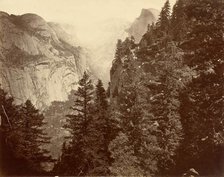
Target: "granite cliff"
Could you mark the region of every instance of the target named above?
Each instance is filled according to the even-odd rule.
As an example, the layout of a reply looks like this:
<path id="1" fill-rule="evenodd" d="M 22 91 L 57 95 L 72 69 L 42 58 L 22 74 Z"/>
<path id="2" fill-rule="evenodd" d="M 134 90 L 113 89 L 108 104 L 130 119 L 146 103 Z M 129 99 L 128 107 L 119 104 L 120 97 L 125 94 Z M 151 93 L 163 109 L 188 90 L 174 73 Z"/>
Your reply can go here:
<path id="1" fill-rule="evenodd" d="M 0 82 L 2 87 L 12 95 L 13 95 L 17 103 L 21 103 L 28 99 L 30 99 L 37 107 L 42 109 L 49 105 L 53 101 L 63 101 L 67 99 L 67 96 L 71 90 L 76 88 L 77 83 L 83 72 L 87 67 L 86 61 L 87 57 L 85 50 L 80 47 L 75 45 L 75 42 L 71 38 L 58 24 L 52 23 L 47 23 L 44 19 L 37 15 L 33 14 L 25 14 L 20 16 L 10 15 L 4 12 L 0 12 Z"/>
<path id="2" fill-rule="evenodd" d="M 134 36 L 135 39 L 137 43 L 140 42 L 140 41 L 142 37 L 145 33 L 147 30 L 148 24 L 151 24 L 156 22 L 158 18 L 159 14 L 159 11 L 154 9 L 142 9 L 140 16 L 137 18 L 135 20 L 130 27 L 126 31 L 128 32 L 129 36 Z"/>

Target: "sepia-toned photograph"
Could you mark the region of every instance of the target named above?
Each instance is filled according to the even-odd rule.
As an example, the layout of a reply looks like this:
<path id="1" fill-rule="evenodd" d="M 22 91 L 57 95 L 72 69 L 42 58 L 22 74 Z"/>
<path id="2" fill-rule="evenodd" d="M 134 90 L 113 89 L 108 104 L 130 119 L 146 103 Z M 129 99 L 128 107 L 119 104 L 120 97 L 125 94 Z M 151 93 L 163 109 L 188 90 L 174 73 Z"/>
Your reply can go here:
<path id="1" fill-rule="evenodd" d="M 224 177 L 224 0 L 0 0 L 0 177 L 37 177 L 90 176 L 103 177 L 107 176 L 132 177 Z"/>

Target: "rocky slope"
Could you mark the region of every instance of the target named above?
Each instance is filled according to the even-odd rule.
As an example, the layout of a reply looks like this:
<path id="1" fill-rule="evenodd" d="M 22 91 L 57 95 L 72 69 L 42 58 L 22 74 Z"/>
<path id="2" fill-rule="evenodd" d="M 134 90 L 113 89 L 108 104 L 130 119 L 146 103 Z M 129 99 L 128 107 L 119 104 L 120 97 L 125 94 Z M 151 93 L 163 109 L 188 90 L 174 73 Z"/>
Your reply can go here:
<path id="1" fill-rule="evenodd" d="M 83 49 L 80 47 L 75 46 L 75 42 L 73 42 L 69 36 L 59 25 L 51 23 L 47 23 L 44 19 L 37 15 L 33 14 L 25 14 L 20 16 L 10 15 L 0 11 L 0 83 L 2 87 L 15 97 L 15 101 L 19 103 L 23 102 L 29 98 L 39 109 L 49 105 L 53 101 L 62 101 L 67 99 L 67 95 L 70 93 L 71 89 L 75 89 L 83 71 L 87 68 L 86 60 L 87 56 Z"/>
<path id="2" fill-rule="evenodd" d="M 152 77 L 154 74 L 154 69 L 149 65 L 149 61 L 147 61 L 141 62 L 136 55 L 136 49 L 133 49 L 129 55 L 122 56 L 122 60 L 118 61 L 114 60 L 110 71 L 110 94 L 111 92 L 110 98 L 112 106 L 112 107 L 116 108 L 117 104 L 117 99 L 123 88 L 128 87 L 132 87 L 136 89 L 141 90 L 141 98 L 138 99 L 146 99 L 147 96 L 143 94 L 147 89 L 144 85 L 151 84 L 149 80 L 146 78 Z M 136 43 L 141 42 L 140 41 L 147 30 L 148 24 L 151 24 L 157 21 L 160 12 L 154 9 L 142 9 L 140 16 L 133 22 L 129 29 L 125 30 L 129 33 L 129 37 L 134 35 L 135 41 Z"/>
<path id="3" fill-rule="evenodd" d="M 143 62 L 137 58 L 135 54 L 135 50 L 136 49 L 132 50 L 130 54 L 128 55 L 123 56 L 121 61 L 114 61 L 110 72 L 110 94 L 111 108 L 116 110 L 117 108 L 118 110 L 118 102 L 123 90 L 126 88 L 131 88 L 136 91 L 138 99 L 142 101 L 140 102 L 145 102 L 148 96 L 146 93 L 147 93 L 147 89 L 146 85 L 151 81 L 147 78 L 149 78 L 153 75 L 153 71 L 151 67 L 150 69 L 148 65 L 150 63 L 146 62 Z"/>

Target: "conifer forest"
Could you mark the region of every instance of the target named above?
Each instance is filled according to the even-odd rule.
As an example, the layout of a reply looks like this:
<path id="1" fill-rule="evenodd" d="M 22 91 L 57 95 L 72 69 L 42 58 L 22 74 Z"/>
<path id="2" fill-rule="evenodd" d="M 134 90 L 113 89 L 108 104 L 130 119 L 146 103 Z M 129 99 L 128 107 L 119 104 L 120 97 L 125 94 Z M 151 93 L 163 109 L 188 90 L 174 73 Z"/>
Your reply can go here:
<path id="1" fill-rule="evenodd" d="M 0 176 L 111 176 L 192 177 L 201 176 L 222 177 L 224 173 L 224 0 L 177 0 L 173 6 L 166 0 L 159 14 L 157 20 L 147 25 L 147 29 L 138 41 L 133 34 L 123 39 L 117 39 L 116 47 L 109 71 L 110 79 L 107 83 L 91 71 L 91 62 L 88 69 L 80 67 L 84 65 L 79 59 L 84 55 L 85 49 L 72 46 L 69 42 L 63 41 L 58 34 L 58 39 L 52 37 L 54 33 L 50 33 L 51 37 L 42 29 L 36 34 L 32 27 L 37 24 L 38 28 L 43 27 L 43 23 L 38 17 L 8 16 L 0 13 L 0 41 L 0 74 L 0 105 Z M 63 101 L 53 101 L 52 96 L 59 96 L 56 85 L 49 93 L 33 91 L 37 95 L 34 99 L 30 91 L 26 100 L 19 102 L 15 92 L 21 92 L 22 96 L 24 90 L 32 89 L 26 85 L 28 81 L 21 84 L 7 85 L 7 77 L 16 77 L 16 71 L 28 71 L 27 67 L 35 64 L 39 67 L 39 73 L 49 67 L 59 68 L 80 73 L 77 80 L 71 79 L 75 87 L 69 91 L 68 98 Z M 3 39 L 3 32 L 9 41 L 11 38 L 4 31 L 4 24 L 9 23 L 6 19 L 10 19 L 11 23 L 10 30 L 18 27 L 26 41 L 32 35 L 40 44 L 38 50 L 43 52 L 31 56 L 24 45 L 24 51 L 14 44 L 9 49 Z M 52 84 L 45 81 L 43 85 L 33 84 L 36 88 L 44 90 L 46 84 L 48 88 Z M 43 78 L 45 74 L 34 76 L 31 71 L 30 77 L 37 80 Z M 58 75 L 63 75 L 72 78 L 71 73 L 65 73 L 60 69 Z M 66 90 L 68 81 L 64 80 L 61 90 Z M 44 100 L 46 104 L 37 104 L 39 99 Z M 54 52 L 55 61 L 48 62 L 47 58 L 53 58 Z M 56 29 L 56 25 L 48 24 L 49 28 Z M 46 52 L 45 46 L 49 46 L 49 53 Z M 53 77 L 55 73 L 51 71 L 49 75 Z M 5 72 L 6 65 L 10 69 Z M 75 62 L 71 61 L 70 54 Z M 55 79 L 55 84 L 60 79 Z M 6 48 L 2 50 L 5 43 Z M 29 23 L 29 27 L 25 26 Z"/>

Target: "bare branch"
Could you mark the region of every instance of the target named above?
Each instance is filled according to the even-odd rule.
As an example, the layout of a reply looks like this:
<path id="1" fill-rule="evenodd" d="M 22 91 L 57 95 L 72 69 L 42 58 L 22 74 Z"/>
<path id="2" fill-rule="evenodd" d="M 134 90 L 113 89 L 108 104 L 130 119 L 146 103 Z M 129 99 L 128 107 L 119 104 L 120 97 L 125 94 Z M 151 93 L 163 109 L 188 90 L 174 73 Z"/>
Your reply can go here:
<path id="1" fill-rule="evenodd" d="M 2 108 L 7 120 L 10 127 L 10 129 L 12 129 L 12 125 L 11 124 L 8 116 L 3 105 L 2 104 Z"/>

